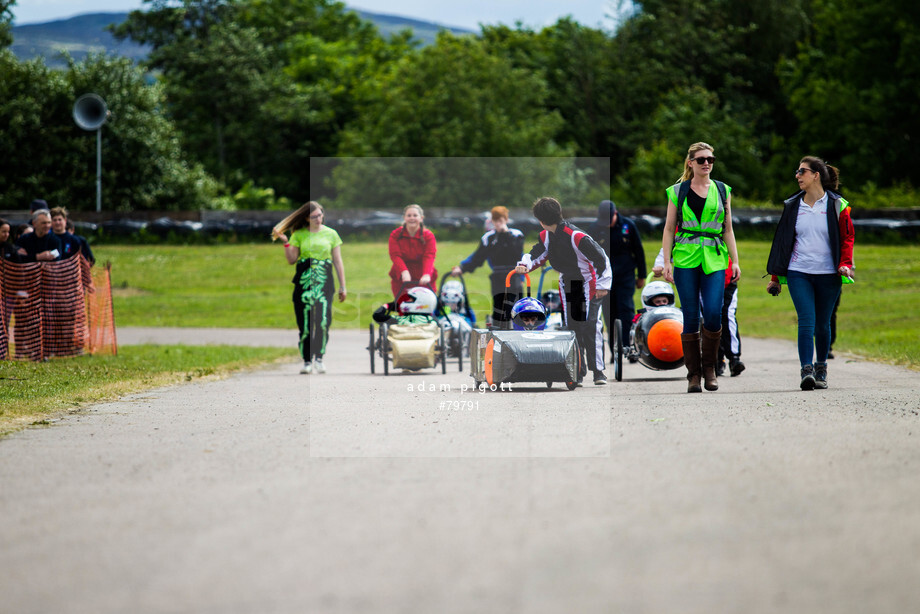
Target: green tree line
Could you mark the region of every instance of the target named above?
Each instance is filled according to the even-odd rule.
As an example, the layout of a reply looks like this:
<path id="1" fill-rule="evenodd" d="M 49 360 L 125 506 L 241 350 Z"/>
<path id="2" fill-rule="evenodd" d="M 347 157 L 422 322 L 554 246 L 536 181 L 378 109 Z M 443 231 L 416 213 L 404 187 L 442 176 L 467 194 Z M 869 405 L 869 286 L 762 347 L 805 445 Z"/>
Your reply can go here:
<path id="1" fill-rule="evenodd" d="M 509 181 L 479 181 L 460 172 L 455 183 L 491 185 L 504 198 L 513 198 L 517 176 L 562 181 L 574 200 L 611 196 L 626 206 L 660 206 L 664 187 L 676 180 L 688 145 L 701 139 L 715 146 L 718 177 L 732 185 L 740 203 L 775 202 L 793 190 L 792 171 L 803 154 L 819 155 L 840 168 L 845 192 L 871 207 L 912 205 L 918 174 L 920 63 L 920 5 L 906 0 L 766 0 L 759 2 L 656 0 L 610 2 L 613 29 L 590 28 L 567 18 L 538 30 L 519 25 L 485 26 L 473 36 L 439 35 L 434 44 L 423 46 L 407 31 L 387 37 L 334 0 L 149 0 L 113 30 L 114 36 L 150 46 L 144 66 L 97 54 L 57 72 L 39 60 L 17 61 L 8 49 L 16 0 L 0 0 L 0 148 L 7 154 L 0 178 L 0 205 L 9 208 L 40 195 L 78 210 L 94 206 L 95 141 L 73 124 L 70 110 L 75 97 L 92 90 L 107 100 L 114 116 L 103 129 L 107 210 L 286 207 L 317 196 L 352 207 L 374 206 L 412 193 L 447 195 L 441 205 L 463 204 L 463 189 L 442 188 L 439 167 L 413 170 L 427 186 L 409 185 L 387 163 L 335 169 L 333 159 L 477 158 L 526 159 L 518 166 L 501 165 Z M 532 163 L 543 157 L 571 161 L 573 168 Z"/>

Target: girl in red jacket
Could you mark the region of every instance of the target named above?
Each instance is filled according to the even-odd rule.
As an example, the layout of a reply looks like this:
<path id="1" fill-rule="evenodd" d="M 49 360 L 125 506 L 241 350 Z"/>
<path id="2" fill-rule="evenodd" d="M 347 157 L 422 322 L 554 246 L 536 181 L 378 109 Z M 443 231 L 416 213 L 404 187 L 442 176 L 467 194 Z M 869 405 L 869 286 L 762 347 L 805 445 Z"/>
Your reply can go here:
<path id="1" fill-rule="evenodd" d="M 404 210 L 404 223 L 393 231 L 389 238 L 389 254 L 393 264 L 389 272 L 391 279 L 391 287 L 394 298 L 398 299 L 397 294 L 405 282 L 417 280 L 420 285 L 426 286 L 435 291 L 432 282 L 437 276 L 437 271 L 434 266 L 437 249 L 436 239 L 433 233 L 423 226 L 424 215 L 422 208 L 416 204 L 410 204 Z"/>

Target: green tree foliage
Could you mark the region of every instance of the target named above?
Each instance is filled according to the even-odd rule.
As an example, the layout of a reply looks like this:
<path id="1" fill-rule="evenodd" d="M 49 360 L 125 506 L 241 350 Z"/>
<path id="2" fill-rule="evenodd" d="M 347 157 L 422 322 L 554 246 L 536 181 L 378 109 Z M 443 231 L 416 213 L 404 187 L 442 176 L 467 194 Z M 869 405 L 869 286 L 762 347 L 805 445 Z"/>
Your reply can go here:
<path id="1" fill-rule="evenodd" d="M 279 155 L 277 122 L 264 108 L 281 81 L 273 70 L 273 61 L 255 29 L 238 23 L 239 3 L 220 0 L 185 0 L 181 2 L 153 0 L 151 9 L 145 12 L 135 11 L 114 32 L 118 38 L 129 37 L 153 47 L 148 60 L 149 67 L 162 72 L 162 82 L 170 104 L 169 112 L 184 136 L 186 145 L 212 174 L 233 187 L 240 187 L 248 177 L 262 178 L 267 169 L 277 168 Z"/>
<path id="2" fill-rule="evenodd" d="M 328 176 L 316 175 L 317 184 L 315 194 L 324 204 L 349 208 L 388 208 L 399 207 L 413 202 L 440 208 L 489 208 L 496 205 L 528 207 L 536 196 L 550 194 L 569 204 L 583 203 L 591 190 L 590 179 L 595 179 L 591 172 L 577 164 L 574 157 L 345 157 L 334 160 L 327 172 Z M 602 177 L 605 187 L 609 174 Z"/>
<path id="3" fill-rule="evenodd" d="M 579 163 L 595 174 L 595 181 L 602 175 L 608 177 L 610 168 L 607 158 L 616 147 L 616 142 L 625 131 L 622 114 L 616 108 L 610 48 L 612 39 L 600 30 L 583 26 L 568 18 L 560 20 L 554 25 L 535 32 L 519 25 L 515 29 L 504 25 L 484 27 L 481 37 L 490 53 L 506 58 L 514 67 L 528 70 L 542 77 L 546 81 L 549 94 L 544 102 L 546 110 L 557 113 L 564 120 L 553 139 L 581 156 Z"/>
<path id="4" fill-rule="evenodd" d="M 96 209 L 96 135 L 80 130 L 73 121 L 72 105 L 79 95 L 90 92 L 99 93 L 106 101 L 113 116 L 103 128 L 103 206 L 105 210 L 167 209 L 193 209 L 203 207 L 213 195 L 217 185 L 198 166 L 185 161 L 174 126 L 157 111 L 163 102 L 161 89 L 146 84 L 144 76 L 129 60 L 92 56 L 79 63 L 71 62 L 67 71 L 52 70 L 41 61 L 19 62 L 8 51 L 0 52 L 0 150 L 15 153 L 6 157 L 0 183 L 3 208 L 26 208 L 33 198 L 41 197 L 56 205 L 64 205 L 75 211 Z"/>
<path id="5" fill-rule="evenodd" d="M 649 120 L 649 132 L 662 136 L 649 146 L 640 146 L 626 172 L 618 177 L 614 194 L 616 199 L 639 206 L 665 206 L 664 190 L 678 180 L 681 175 L 687 149 L 692 143 L 703 141 L 713 146 L 717 160 L 712 176 L 727 183 L 739 194 L 749 197 L 763 193 L 764 176 L 760 171 L 760 154 L 752 125 L 732 116 L 731 109 L 720 105 L 716 95 L 699 87 L 674 89 L 665 96 Z"/>
<path id="6" fill-rule="evenodd" d="M 817 154 L 839 165 L 849 186 L 864 190 L 873 202 L 908 202 L 917 174 L 920 73 L 920 5 L 901 0 L 881 4 L 867 0 L 764 0 L 755 4 L 725 0 L 634 0 L 618 17 L 615 32 L 586 27 L 566 18 L 541 30 L 503 26 L 486 26 L 478 36 L 443 35 L 424 48 L 405 32 L 384 40 L 375 28 L 336 0 L 143 0 L 150 10 L 133 12 L 114 34 L 151 46 L 148 65 L 158 84 L 150 88 L 131 67 L 99 58 L 57 74 L 37 63 L 17 63 L 8 52 L 0 57 L 0 146 L 13 153 L 0 180 L 1 198 L 28 202 L 36 193 L 57 194 L 58 200 L 92 203 L 93 140 L 72 125 L 68 110 L 78 92 L 100 91 L 116 113 L 105 129 L 106 186 L 145 186 L 113 193 L 118 207 L 197 207 L 216 186 L 182 151 L 221 181 L 222 204 L 303 201 L 322 192 L 329 202 L 377 204 L 423 200 L 430 204 L 518 198 L 522 190 L 557 189 L 576 201 L 588 183 L 615 173 L 610 186 L 622 205 L 660 205 L 663 188 L 676 179 L 688 145 L 703 139 L 717 151 L 716 176 L 735 187 L 735 197 L 777 199 L 795 188 L 789 171 L 802 154 Z M 11 0 L 0 0 L 0 49 L 10 44 Z M 374 156 L 367 167 L 334 163 L 335 156 Z M 471 162 L 477 158 L 517 162 L 496 162 L 490 177 Z M 417 159 L 443 158 L 452 162 L 447 169 Z M 405 168 L 375 162 L 386 158 L 405 160 Z M 556 156 L 580 156 L 558 165 Z"/>
<path id="7" fill-rule="evenodd" d="M 608 52 L 612 41 L 604 32 L 581 25 L 566 17 L 537 33 L 519 26 L 516 30 L 504 25 L 483 27 L 482 37 L 489 52 L 506 57 L 515 67 L 527 69 L 540 75 L 546 82 L 549 93 L 544 104 L 548 110 L 557 112 L 564 120 L 555 138 L 558 142 L 571 145 L 578 156 L 589 156 L 607 155 L 611 147 L 611 142 L 622 127 L 616 124 L 621 117 L 611 105 L 615 99 L 612 79 L 612 54 Z"/>
<path id="8" fill-rule="evenodd" d="M 609 100 L 612 112 L 620 117 L 610 151 L 615 169 L 624 167 L 628 159 L 641 160 L 665 141 L 676 147 L 681 159 L 691 143 L 702 140 L 712 143 L 721 154 L 720 170 L 736 174 L 735 187 L 747 196 L 778 196 L 776 186 L 757 164 L 751 164 L 751 154 L 762 164 L 773 156 L 773 147 L 794 130 L 773 68 L 781 56 L 793 52 L 807 25 L 806 0 L 741 3 L 723 0 L 701 3 L 688 0 L 648 0 L 634 3 L 637 10 L 623 21 L 609 44 L 614 96 Z M 676 121 L 682 109 L 692 108 L 700 104 L 717 105 L 704 114 L 669 123 L 666 105 Z M 674 92 L 703 96 L 697 101 L 676 99 Z M 743 141 L 732 145 L 731 140 L 740 136 L 732 127 L 732 122 L 740 123 Z M 635 177 L 625 176 L 618 186 L 620 190 L 635 183 Z M 735 159 L 732 149 L 745 153 L 744 159 Z M 678 132 L 661 132 L 677 128 Z"/>
<path id="9" fill-rule="evenodd" d="M 355 117 L 355 88 L 374 77 L 380 64 L 410 49 L 407 35 L 383 42 L 372 25 L 359 19 L 341 3 L 323 0 L 148 0 L 151 10 L 131 12 L 128 20 L 114 31 L 116 36 L 152 45 L 148 66 L 160 73 L 170 103 L 169 112 L 183 133 L 188 148 L 233 191 L 250 182 L 273 187 L 277 193 L 301 200 L 309 198 L 309 175 L 306 171 L 311 156 L 332 156 L 338 148 L 339 136 L 346 123 Z"/>
<path id="10" fill-rule="evenodd" d="M 506 59 L 489 53 L 479 39 L 441 33 L 435 44 L 403 58 L 382 75 L 367 96 L 358 119 L 346 128 L 340 152 L 344 155 L 399 156 L 480 156 L 552 155 L 564 153 L 552 140 L 563 122 L 557 112 L 547 112 L 545 103 L 549 95 L 545 81 L 532 71 L 514 67 Z"/>
<path id="11" fill-rule="evenodd" d="M 12 11 L 12 7 L 16 4 L 16 0 L 0 0 L 0 50 L 4 49 L 10 46 L 13 41 L 11 24 L 13 15 Z"/>
<path id="12" fill-rule="evenodd" d="M 341 201 L 352 205 L 381 206 L 418 201 L 445 206 L 469 203 L 512 203 L 542 192 L 524 191 L 524 185 L 560 188 L 557 178 L 575 172 L 579 189 L 584 189 L 585 174 L 577 170 L 569 158 L 563 171 L 557 158 L 548 158 L 544 165 L 533 157 L 569 154 L 553 140 L 563 124 L 559 113 L 545 108 L 549 92 L 543 77 L 527 68 L 515 68 L 506 58 L 490 53 L 480 39 L 441 33 L 435 44 L 397 61 L 372 84 L 364 86 L 359 116 L 344 131 L 340 153 L 345 156 L 399 157 L 398 161 L 383 159 L 374 164 L 345 165 L 335 172 L 333 181 Z"/>
<path id="13" fill-rule="evenodd" d="M 798 120 L 796 135 L 792 142 L 798 155 L 816 154 L 841 167 L 843 181 L 854 187 L 868 182 L 887 187 L 906 180 L 917 182 L 920 159 L 917 142 L 920 137 L 920 66 L 920 4 L 904 0 L 879 3 L 865 0 L 816 0 L 814 17 L 809 36 L 795 56 L 781 65 L 780 74 L 783 88 L 789 99 L 789 108 Z"/>

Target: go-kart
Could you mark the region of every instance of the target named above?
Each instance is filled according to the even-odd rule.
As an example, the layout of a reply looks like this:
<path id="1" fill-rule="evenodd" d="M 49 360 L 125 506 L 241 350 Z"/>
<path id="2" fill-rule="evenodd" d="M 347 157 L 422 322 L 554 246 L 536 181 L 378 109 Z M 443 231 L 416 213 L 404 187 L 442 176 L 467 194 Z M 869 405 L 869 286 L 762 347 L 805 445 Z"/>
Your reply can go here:
<path id="1" fill-rule="evenodd" d="M 471 373 L 477 389 L 482 390 L 484 384 L 493 390 L 505 383 L 526 382 L 545 382 L 549 389 L 556 382 L 563 382 L 569 390 L 575 390 L 579 369 L 580 354 L 574 331 L 562 330 L 551 331 L 543 330 L 472 329 L 470 344 Z M 524 274 L 528 299 L 531 291 L 530 277 Z M 512 270 L 506 278 L 506 287 L 510 288 L 511 276 L 516 273 Z M 511 321 L 506 325 L 512 327 Z"/>
<path id="2" fill-rule="evenodd" d="M 619 319 L 613 319 L 614 355 L 614 376 L 617 381 L 621 381 L 624 356 L 631 362 L 637 362 L 652 370 L 669 370 L 678 368 L 684 365 L 681 337 L 683 326 L 683 316 L 681 310 L 673 305 L 673 290 L 671 290 L 671 304 L 653 307 L 646 303 L 646 290 L 643 290 L 643 303 L 647 305 L 632 326 L 631 335 L 626 339 Z M 662 285 L 666 282 L 654 282 Z"/>
<path id="3" fill-rule="evenodd" d="M 391 367 L 413 371 L 435 367 L 440 362 L 442 374 L 446 374 L 447 349 L 444 329 L 435 318 L 437 299 L 431 291 L 432 303 L 427 313 L 404 314 L 400 321 L 388 321 L 379 323 L 378 330 L 375 338 L 375 323 L 369 324 L 369 344 L 367 348 L 369 352 L 371 374 L 375 373 L 375 358 L 381 358 L 383 362 L 383 374 L 388 375 Z M 397 296 L 401 296 L 419 285 L 418 280 L 403 283 Z M 459 367 L 462 372 L 462 362 Z"/>

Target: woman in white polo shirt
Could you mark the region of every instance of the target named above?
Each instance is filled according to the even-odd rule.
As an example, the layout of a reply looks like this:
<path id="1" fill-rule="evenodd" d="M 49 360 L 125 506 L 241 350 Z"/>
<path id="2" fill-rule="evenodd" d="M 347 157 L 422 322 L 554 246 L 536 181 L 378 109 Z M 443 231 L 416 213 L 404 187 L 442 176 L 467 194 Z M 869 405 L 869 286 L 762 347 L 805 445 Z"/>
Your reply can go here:
<path id="1" fill-rule="evenodd" d="M 773 276 L 766 289 L 773 295 L 779 295 L 782 282 L 787 284 L 798 317 L 798 350 L 801 367 L 801 390 L 827 389 L 827 358 L 830 345 L 830 318 L 843 283 L 852 283 L 854 234 L 849 203 L 836 192 L 839 186 L 838 170 L 813 155 L 802 158 L 795 173 L 800 190 L 786 201 L 774 238 L 767 264 L 767 272 Z"/>

